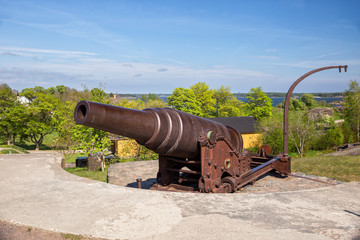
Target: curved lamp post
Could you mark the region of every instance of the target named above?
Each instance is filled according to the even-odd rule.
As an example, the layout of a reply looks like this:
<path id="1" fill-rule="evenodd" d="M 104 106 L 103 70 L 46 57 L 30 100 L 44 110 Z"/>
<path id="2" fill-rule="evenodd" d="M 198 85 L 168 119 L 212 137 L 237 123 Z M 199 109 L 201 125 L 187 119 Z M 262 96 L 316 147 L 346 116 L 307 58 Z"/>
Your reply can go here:
<path id="1" fill-rule="evenodd" d="M 311 75 L 317 72 L 334 68 L 338 68 L 340 73 L 343 67 L 346 73 L 348 65 L 343 65 L 345 66 L 331 66 L 319 68 L 311 71 L 305 74 L 298 79 L 292 84 L 287 93 L 284 106 L 284 127 L 283 131 L 284 149 L 283 155 L 288 157 L 288 113 L 290 98 L 292 93 L 294 89 L 302 80 Z"/>

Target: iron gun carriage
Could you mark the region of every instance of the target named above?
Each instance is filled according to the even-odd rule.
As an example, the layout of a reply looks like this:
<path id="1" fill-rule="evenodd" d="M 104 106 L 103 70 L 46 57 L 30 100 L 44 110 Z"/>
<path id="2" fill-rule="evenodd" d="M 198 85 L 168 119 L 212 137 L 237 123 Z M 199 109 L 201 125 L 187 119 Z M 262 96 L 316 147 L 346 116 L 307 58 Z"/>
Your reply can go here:
<path id="1" fill-rule="evenodd" d="M 274 170 L 278 173 L 284 175 L 290 174 L 290 157 L 284 155 L 274 156 L 270 155 L 270 149 L 266 146 L 261 147 L 259 153 L 252 153 L 247 150 L 243 150 L 243 140 L 241 134 L 236 130 L 223 124 L 169 108 L 160 108 L 137 110 L 86 101 L 82 101 L 77 104 L 74 113 L 75 121 L 80 124 L 135 139 L 139 143 L 159 154 L 159 169 L 157 175 L 157 188 L 167 188 L 171 187 L 182 190 L 219 193 L 234 192 L 243 186 L 254 181 L 261 176 L 270 171 Z"/>

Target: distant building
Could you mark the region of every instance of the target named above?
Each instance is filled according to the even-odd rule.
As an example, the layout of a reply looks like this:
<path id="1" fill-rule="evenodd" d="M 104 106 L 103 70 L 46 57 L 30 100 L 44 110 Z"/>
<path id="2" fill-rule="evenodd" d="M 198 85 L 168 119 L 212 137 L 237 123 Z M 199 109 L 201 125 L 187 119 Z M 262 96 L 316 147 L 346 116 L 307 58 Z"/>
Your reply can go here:
<path id="1" fill-rule="evenodd" d="M 257 123 L 255 119 L 253 117 L 249 116 L 244 116 L 246 117 L 229 117 L 207 118 L 210 119 L 210 120 L 221 123 L 224 125 L 229 126 L 235 129 L 239 132 L 240 132 L 243 138 L 243 148 L 246 149 L 246 148 L 259 147 L 261 146 L 260 137 L 263 135 L 257 131 Z"/>
<path id="2" fill-rule="evenodd" d="M 29 104 L 31 101 L 27 98 L 24 96 L 18 96 L 17 99 L 21 104 Z"/>

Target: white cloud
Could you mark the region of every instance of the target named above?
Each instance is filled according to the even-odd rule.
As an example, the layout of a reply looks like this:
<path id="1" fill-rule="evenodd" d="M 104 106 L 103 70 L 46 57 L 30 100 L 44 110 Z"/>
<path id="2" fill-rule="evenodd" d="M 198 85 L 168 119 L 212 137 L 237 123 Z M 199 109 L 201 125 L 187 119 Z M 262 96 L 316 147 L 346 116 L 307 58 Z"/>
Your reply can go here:
<path id="1" fill-rule="evenodd" d="M 71 51 L 58 50 L 48 49 L 26 48 L 0 46 L 0 51 L 2 51 L 2 54 L 7 53 L 15 56 L 20 55 L 20 56 L 37 57 L 46 55 L 48 56 L 52 56 L 64 58 L 76 58 L 86 56 L 96 56 L 99 54 L 89 52 Z"/>

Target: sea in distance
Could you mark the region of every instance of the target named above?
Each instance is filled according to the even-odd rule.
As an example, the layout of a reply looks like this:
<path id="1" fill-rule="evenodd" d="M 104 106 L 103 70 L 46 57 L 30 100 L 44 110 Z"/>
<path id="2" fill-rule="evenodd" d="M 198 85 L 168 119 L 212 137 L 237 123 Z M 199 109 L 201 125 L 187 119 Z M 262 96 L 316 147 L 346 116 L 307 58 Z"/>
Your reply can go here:
<path id="1" fill-rule="evenodd" d="M 313 98 L 317 101 L 326 101 L 326 103 L 337 102 L 339 102 L 343 100 L 343 98 L 341 97 L 321 97 L 317 98 Z M 272 106 L 274 107 L 283 102 L 285 98 L 283 97 L 273 97 L 271 98 L 272 102 Z M 247 101 L 246 97 L 239 97 L 238 100 L 245 102 L 247 102 Z M 342 105 L 332 105 L 336 107 L 340 106 Z"/>
<path id="2" fill-rule="evenodd" d="M 326 101 L 326 103 L 337 102 L 339 102 L 343 100 L 343 98 L 341 97 L 316 97 L 318 98 L 313 98 L 317 101 Z M 285 98 L 283 97 L 271 97 L 272 102 L 272 106 L 274 107 L 283 102 Z M 238 97 L 237 99 L 243 102 L 247 102 L 247 101 L 246 97 Z M 165 101 L 167 101 L 167 96 L 161 96 L 159 97 Z M 333 105 L 334 107 L 338 107 L 342 105 Z"/>

